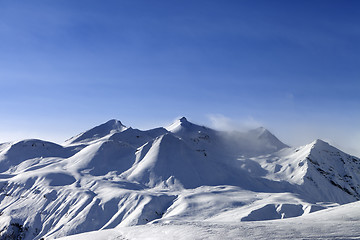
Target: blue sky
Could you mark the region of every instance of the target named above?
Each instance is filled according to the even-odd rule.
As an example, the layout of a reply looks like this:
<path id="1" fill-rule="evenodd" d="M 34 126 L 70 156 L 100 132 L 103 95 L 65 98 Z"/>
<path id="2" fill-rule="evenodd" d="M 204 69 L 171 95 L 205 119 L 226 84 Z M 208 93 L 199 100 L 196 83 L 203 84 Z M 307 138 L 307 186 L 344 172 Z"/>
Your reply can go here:
<path id="1" fill-rule="evenodd" d="M 194 122 L 217 127 L 239 128 L 262 125 L 268 128 L 283 141 L 291 145 L 305 144 L 317 138 L 329 141 L 344 150 L 360 156 L 360 27 L 360 1 L 273 1 L 153 0 L 93 1 L 89 0 L 29 1 L 0 0 L 0 101 L 1 105 L 0 140 L 4 141 L 34 137 L 60 142 L 73 135 L 112 118 L 120 119 L 124 124 L 144 129 L 168 124 L 179 116 L 186 116 Z"/>

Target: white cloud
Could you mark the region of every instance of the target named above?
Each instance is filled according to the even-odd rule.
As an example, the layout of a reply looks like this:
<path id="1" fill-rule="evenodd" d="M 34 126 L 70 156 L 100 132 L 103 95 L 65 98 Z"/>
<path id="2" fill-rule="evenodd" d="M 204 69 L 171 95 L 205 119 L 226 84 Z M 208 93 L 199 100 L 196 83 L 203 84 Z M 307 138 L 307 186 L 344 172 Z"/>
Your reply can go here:
<path id="1" fill-rule="evenodd" d="M 210 121 L 210 127 L 211 127 L 218 130 L 228 131 L 232 131 L 236 130 L 239 131 L 251 129 L 262 126 L 261 122 L 260 122 L 256 120 L 252 117 L 251 116 L 241 119 L 233 119 L 225 116 L 221 114 L 209 114 L 208 117 Z"/>

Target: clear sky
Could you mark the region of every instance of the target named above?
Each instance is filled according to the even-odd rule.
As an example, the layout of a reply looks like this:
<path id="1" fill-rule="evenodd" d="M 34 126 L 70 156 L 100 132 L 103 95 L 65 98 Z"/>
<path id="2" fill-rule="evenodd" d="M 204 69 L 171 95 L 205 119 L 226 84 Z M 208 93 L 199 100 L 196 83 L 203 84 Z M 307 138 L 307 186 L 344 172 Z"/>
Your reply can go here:
<path id="1" fill-rule="evenodd" d="M 185 116 L 193 122 L 221 128 L 239 128 L 263 125 L 286 143 L 294 146 L 308 143 L 317 138 L 329 141 L 347 152 L 360 156 L 360 1 L 307 0 L 303 1 L 203 0 L 112 0 L 102 1 L 82 0 L 34 1 L 0 0 L 0 141 L 6 141 L 27 138 L 38 138 L 60 142 L 73 135 L 113 118 L 119 119 L 126 125 L 142 129 L 170 124 L 176 117 Z"/>

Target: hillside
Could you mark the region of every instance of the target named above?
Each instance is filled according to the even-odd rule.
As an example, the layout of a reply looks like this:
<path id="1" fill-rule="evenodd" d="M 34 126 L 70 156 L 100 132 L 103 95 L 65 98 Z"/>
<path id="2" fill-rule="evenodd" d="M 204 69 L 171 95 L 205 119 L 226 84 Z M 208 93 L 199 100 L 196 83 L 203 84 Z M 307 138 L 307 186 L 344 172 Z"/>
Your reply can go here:
<path id="1" fill-rule="evenodd" d="M 245 132 L 221 132 L 189 122 L 186 118 L 182 118 L 165 128 L 142 130 L 125 127 L 119 120 L 112 120 L 91 129 L 68 140 L 62 145 L 35 139 L 1 144 L 0 151 L 0 239 L 29 239 L 54 238 L 92 231 L 139 225 L 155 225 L 161 228 L 170 224 L 170 229 L 176 230 L 178 225 L 198 226 L 194 222 L 202 221 L 209 225 L 221 223 L 227 226 L 240 222 L 249 222 L 310 216 L 313 212 L 356 201 L 360 199 L 360 159 L 347 154 L 320 140 L 301 147 L 289 147 L 264 128 L 259 128 Z M 158 227 L 145 227 L 151 231 Z"/>

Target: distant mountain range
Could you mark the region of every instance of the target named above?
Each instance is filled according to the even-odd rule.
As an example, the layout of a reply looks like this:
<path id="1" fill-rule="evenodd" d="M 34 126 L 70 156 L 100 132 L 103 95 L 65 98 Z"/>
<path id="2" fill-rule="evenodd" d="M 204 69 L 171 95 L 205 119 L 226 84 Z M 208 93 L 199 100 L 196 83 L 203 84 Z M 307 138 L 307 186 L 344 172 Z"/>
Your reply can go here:
<path id="1" fill-rule="evenodd" d="M 54 238 L 91 231 L 134 225 L 171 223 L 182 221 L 199 221 L 222 222 L 253 221 L 288 218 L 306 215 L 316 211 L 360 200 L 360 159 L 345 153 L 321 140 L 317 140 L 307 145 L 299 147 L 290 147 L 283 143 L 265 128 L 259 128 L 244 132 L 224 132 L 191 123 L 184 117 L 165 128 L 158 128 L 144 131 L 124 126 L 119 120 L 111 120 L 69 139 L 62 145 L 35 139 L 0 144 L 0 239 L 29 239 Z"/>

